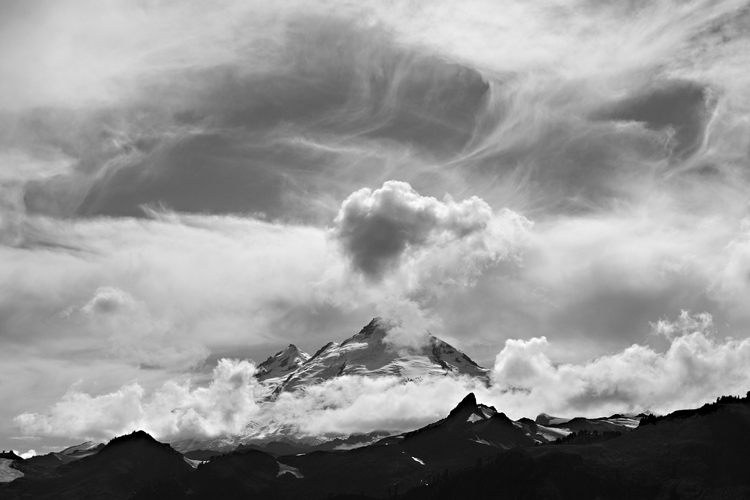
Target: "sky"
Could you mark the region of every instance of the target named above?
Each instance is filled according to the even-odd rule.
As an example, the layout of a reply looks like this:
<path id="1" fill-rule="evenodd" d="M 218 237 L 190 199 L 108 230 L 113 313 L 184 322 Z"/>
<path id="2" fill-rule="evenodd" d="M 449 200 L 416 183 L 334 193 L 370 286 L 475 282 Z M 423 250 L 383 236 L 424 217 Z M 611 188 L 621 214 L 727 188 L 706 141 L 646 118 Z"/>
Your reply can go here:
<path id="1" fill-rule="evenodd" d="M 539 414 L 600 416 L 617 412 L 670 411 L 750 389 L 750 6 L 738 0 L 532 0 L 346 1 L 6 0 L 0 8 L 0 448 L 42 453 L 89 439 L 102 440 L 142 427 L 164 441 L 240 433 L 270 425 L 294 425 L 302 435 L 412 429 L 444 416 L 469 390 L 514 418 Z M 264 407 L 255 400 L 255 365 L 292 342 L 307 353 L 355 334 L 376 315 L 401 325 L 398 343 L 418 342 L 427 330 L 460 349 L 492 371 L 492 388 L 462 378 L 409 382 L 343 378 Z"/>

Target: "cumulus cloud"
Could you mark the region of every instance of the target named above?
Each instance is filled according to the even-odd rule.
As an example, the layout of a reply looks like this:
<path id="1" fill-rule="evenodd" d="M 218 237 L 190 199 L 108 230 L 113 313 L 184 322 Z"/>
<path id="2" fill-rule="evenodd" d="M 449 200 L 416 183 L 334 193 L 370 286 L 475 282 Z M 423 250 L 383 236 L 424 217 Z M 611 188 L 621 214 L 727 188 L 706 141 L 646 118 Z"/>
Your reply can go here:
<path id="1" fill-rule="evenodd" d="M 26 452 L 21 452 L 17 450 L 13 450 L 17 455 L 24 459 L 27 459 L 38 455 L 38 454 L 35 449 L 30 449 Z"/>
<path id="2" fill-rule="evenodd" d="M 531 223 L 508 209 L 496 215 L 487 203 L 476 196 L 458 203 L 448 196 L 442 201 L 417 193 L 407 182 L 389 181 L 376 190 L 364 188 L 352 194 L 343 202 L 332 229 L 332 236 L 339 241 L 355 268 L 369 278 L 380 279 L 391 270 L 399 268 L 404 262 L 428 260 L 436 253 L 443 255 L 450 253 L 459 258 L 459 262 L 451 262 L 470 273 L 478 267 L 490 264 L 512 253 Z"/>
<path id="3" fill-rule="evenodd" d="M 273 402 L 259 402 L 254 399 L 254 392 L 260 392 L 254 374 L 254 365 L 245 361 L 223 359 L 218 362 L 206 387 L 193 386 L 189 379 L 171 380 L 153 391 L 147 391 L 138 384 L 128 384 L 111 393 L 93 396 L 74 386 L 55 405 L 40 413 L 26 413 L 16 416 L 14 421 L 24 434 L 40 436 L 63 436 L 103 440 L 136 429 L 144 429 L 161 439 L 170 441 L 191 438 L 213 438 L 221 436 L 262 439 L 282 435 L 300 438 L 382 430 L 397 431 L 415 428 L 440 418 L 470 390 L 483 387 L 483 383 L 455 377 L 429 377 L 425 380 L 405 382 L 397 377 L 368 378 L 353 376 L 340 377 L 295 393 L 283 393 Z"/>
<path id="4" fill-rule="evenodd" d="M 653 334 L 661 335 L 670 340 L 674 340 L 677 337 L 698 332 L 705 332 L 712 333 L 713 327 L 713 318 L 711 314 L 705 312 L 692 315 L 686 310 L 682 310 L 677 321 L 670 321 L 667 319 L 663 319 L 651 324 Z"/>
<path id="5" fill-rule="evenodd" d="M 714 336 L 711 316 L 705 313 L 693 315 L 684 310 L 676 321 L 662 320 L 652 325 L 654 333 L 666 336 L 670 343 L 666 352 L 659 352 L 647 346 L 635 344 L 618 353 L 602 356 L 580 364 L 554 364 L 547 354 L 550 344 L 546 338 L 534 338 L 528 341 L 508 340 L 504 349 L 497 356 L 493 372 L 496 387 L 509 391 L 508 398 L 517 404 L 525 400 L 537 400 L 536 406 L 568 415 L 585 414 L 606 414 L 625 411 L 638 412 L 646 410 L 666 412 L 702 404 L 722 394 L 744 394 L 750 387 L 750 375 L 745 368 L 750 360 L 750 340 L 718 339 Z"/>
<path id="6" fill-rule="evenodd" d="M 258 408 L 253 398 L 255 365 L 246 361 L 222 359 L 213 370 L 210 382 L 206 387 L 192 387 L 189 379 L 170 380 L 150 395 L 138 382 L 127 385 L 112 393 L 93 396 L 81 391 L 75 385 L 53 406 L 45 413 L 26 413 L 16 416 L 15 422 L 25 434 L 86 437 L 93 439 L 107 439 L 133 430 L 142 429 L 161 437 L 199 436 L 212 437 L 221 434 L 237 435 L 246 427 Z"/>

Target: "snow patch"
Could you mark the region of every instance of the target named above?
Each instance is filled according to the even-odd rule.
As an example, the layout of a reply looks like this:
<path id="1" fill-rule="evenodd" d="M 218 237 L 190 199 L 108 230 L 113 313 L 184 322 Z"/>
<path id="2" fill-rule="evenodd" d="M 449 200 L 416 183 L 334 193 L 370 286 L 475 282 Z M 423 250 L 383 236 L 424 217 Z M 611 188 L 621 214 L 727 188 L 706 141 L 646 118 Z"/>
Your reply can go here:
<path id="1" fill-rule="evenodd" d="M 425 465 L 425 462 L 415 457 L 411 457 L 412 459 L 422 465 Z"/>
<path id="2" fill-rule="evenodd" d="M 475 436 L 477 438 L 475 439 L 470 439 L 470 441 L 489 446 L 494 446 L 493 444 L 483 439 L 479 438 Z"/>
<path id="3" fill-rule="evenodd" d="M 279 471 L 276 477 L 280 477 L 282 474 L 289 473 L 293 475 L 297 478 L 304 478 L 304 476 L 299 470 L 299 469 L 280 462 L 276 462 L 279 464 Z"/>
<path id="4" fill-rule="evenodd" d="M 11 467 L 13 461 L 9 459 L 0 459 L 0 483 L 10 482 L 20 477 L 25 475 L 20 471 Z"/>
<path id="5" fill-rule="evenodd" d="M 183 458 L 187 464 L 188 463 L 192 468 L 197 469 L 198 466 L 203 463 L 206 463 L 207 461 L 196 460 L 187 458 L 188 457 L 183 457 Z"/>
<path id="6" fill-rule="evenodd" d="M 86 442 L 63 449 L 60 453 L 66 455 L 71 455 L 82 452 L 92 450 L 102 443 L 98 443 L 91 441 L 86 441 Z"/>
<path id="7" fill-rule="evenodd" d="M 638 419 L 625 417 L 619 418 L 612 418 L 604 419 L 605 422 L 608 422 L 613 424 L 622 426 L 627 428 L 634 429 L 638 427 L 640 422 Z"/>
<path id="8" fill-rule="evenodd" d="M 373 444 L 382 438 L 375 438 L 368 441 L 350 444 L 342 444 L 337 446 L 332 449 L 335 451 L 347 451 L 364 447 Z"/>
<path id="9" fill-rule="evenodd" d="M 542 436 L 549 441 L 553 441 L 569 435 L 573 432 L 571 430 L 564 428 L 552 428 L 545 426 L 537 425 L 537 434 Z"/>
<path id="10" fill-rule="evenodd" d="M 472 423 L 483 420 L 485 419 L 474 413 L 472 413 L 467 420 L 467 422 Z"/>

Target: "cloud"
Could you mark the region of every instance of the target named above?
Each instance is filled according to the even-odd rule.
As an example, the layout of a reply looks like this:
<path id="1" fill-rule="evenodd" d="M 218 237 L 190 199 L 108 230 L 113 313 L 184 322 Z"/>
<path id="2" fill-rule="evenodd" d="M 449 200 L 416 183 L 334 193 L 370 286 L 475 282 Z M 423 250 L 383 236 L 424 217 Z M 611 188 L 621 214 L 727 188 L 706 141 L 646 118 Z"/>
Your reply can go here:
<path id="1" fill-rule="evenodd" d="M 487 203 L 475 197 L 457 203 L 448 195 L 442 202 L 432 197 L 421 196 L 406 182 L 388 181 L 381 188 L 374 190 L 364 188 L 350 195 L 342 204 L 331 233 L 339 242 L 355 268 L 371 279 L 380 279 L 391 270 L 398 269 L 404 261 L 429 260 L 433 254 L 454 254 L 470 272 L 508 256 L 531 225 L 524 217 L 507 210 L 496 215 Z"/>
<path id="2" fill-rule="evenodd" d="M 74 386 L 46 413 L 25 413 L 17 416 L 14 420 L 24 433 L 35 435 L 66 435 L 101 440 L 142 428 L 156 436 L 177 438 L 185 435 L 211 437 L 223 434 L 233 435 L 241 433 L 257 410 L 253 395 L 255 380 L 254 375 L 255 365 L 246 361 L 221 359 L 213 370 L 210 382 L 206 387 L 192 387 L 189 380 L 170 380 L 150 395 L 137 383 L 127 385 L 114 392 L 97 396 L 86 394 Z"/>
<path id="3" fill-rule="evenodd" d="M 28 459 L 32 457 L 36 456 L 39 454 L 33 449 L 29 449 L 27 452 L 23 453 L 17 450 L 11 450 L 19 456 L 24 459 Z"/>
<path id="4" fill-rule="evenodd" d="M 504 376 L 522 388 L 525 374 L 553 381 L 566 362 L 572 366 L 643 343 L 638 356 L 672 348 L 703 328 L 700 318 L 688 335 L 662 318 L 688 309 L 710 313 L 716 332 L 709 343 L 719 353 L 724 334 L 746 339 L 750 325 L 747 209 L 750 112 L 748 9 L 745 0 L 628 2 L 554 1 L 510 2 L 437 0 L 429 3 L 224 1 L 207 7 L 197 2 L 85 2 L 8 2 L 0 5 L 0 244 L 0 359 L 15 366 L 24 380 L 0 381 L 8 414 L 39 413 L 75 380 L 84 377 L 81 394 L 114 394 L 124 381 L 138 380 L 147 400 L 154 389 L 182 370 L 200 378 L 200 360 L 243 354 L 262 358 L 292 341 L 310 350 L 352 334 L 376 315 L 397 317 L 390 341 L 403 348 L 418 344 L 427 328 L 485 363 L 509 341 Z M 576 412 L 589 399 L 557 399 L 550 388 L 549 404 Z M 531 411 L 528 400 L 514 400 L 512 390 L 497 400 Z M 647 333 L 649 323 L 670 332 L 673 338 Z"/>
<path id="5" fill-rule="evenodd" d="M 740 229 L 734 238 L 728 242 L 721 253 L 722 258 L 721 265 L 714 275 L 710 290 L 712 296 L 723 303 L 728 310 L 731 319 L 747 326 L 750 319 L 744 306 L 750 296 L 750 219 L 745 218 L 740 221 Z"/>
<path id="6" fill-rule="evenodd" d="M 537 400 L 537 407 L 547 407 L 549 411 L 572 415 L 582 413 L 590 415 L 604 415 L 622 411 L 637 412 L 648 410 L 661 413 L 698 406 L 723 394 L 744 394 L 750 386 L 750 376 L 745 368 L 750 360 L 750 340 L 718 340 L 714 336 L 711 316 L 705 313 L 693 315 L 684 310 L 677 321 L 662 320 L 652 326 L 654 333 L 668 337 L 669 345 L 665 352 L 658 352 L 649 347 L 635 344 L 617 353 L 598 357 L 584 363 L 555 365 L 548 356 L 549 343 L 546 338 L 535 338 L 527 341 L 509 340 L 496 359 L 493 373 L 496 386 L 509 391 L 517 405 L 525 400 Z"/>
<path id="7" fill-rule="evenodd" d="M 93 297 L 79 309 L 67 310 L 66 314 L 79 324 L 92 330 L 92 334 L 106 337 L 109 344 L 109 355 L 145 368 L 157 368 L 184 369 L 192 367 L 205 360 L 210 352 L 206 347 L 194 341 L 180 337 L 177 327 L 166 318 L 158 319 L 153 318 L 145 303 L 137 300 L 130 294 L 114 287 L 100 287 L 95 292 Z"/>
<path id="8" fill-rule="evenodd" d="M 140 400 L 144 394 L 144 390 L 136 384 L 121 387 L 117 392 L 95 397 L 79 392 L 73 387 L 52 407 L 47 415 L 25 413 L 17 416 L 14 420 L 24 433 L 39 435 L 60 435 L 83 436 L 98 439 L 122 433 L 130 425 L 139 422 L 141 414 Z"/>
<path id="9" fill-rule="evenodd" d="M 692 315 L 686 310 L 682 310 L 677 321 L 670 321 L 667 319 L 663 319 L 651 324 L 654 335 L 662 335 L 671 341 L 678 337 L 698 332 L 711 332 L 713 328 L 713 318 L 711 314 L 705 312 Z"/>
<path id="10" fill-rule="evenodd" d="M 5 331 L 24 330 L 34 332 L 34 337 L 58 339 L 60 335 L 50 336 L 50 329 L 61 328 L 71 339 L 79 339 L 83 334 L 122 340 L 135 348 L 139 342 L 159 344 L 156 339 L 178 341 L 187 346 L 195 342 L 210 346 L 247 341 L 237 337 L 237 332 L 246 331 L 248 341 L 265 329 L 275 309 L 281 317 L 295 306 L 315 302 L 313 285 L 330 266 L 324 232 L 314 228 L 282 226 L 247 218 L 191 216 L 153 213 L 155 218 L 146 220 L 124 219 L 57 220 L 45 217 L 23 217 L 22 233 L 26 243 L 19 247 L 0 247 L 3 260 L 0 270 L 4 285 L 0 291 L 0 306 L 7 312 L 0 323 Z M 295 258 L 304 245 L 307 259 Z M 27 313 L 32 310 L 45 312 L 40 316 Z M 210 332 L 214 342 L 204 343 Z M 259 282 L 267 283 L 262 289 L 254 285 Z"/>
<path id="11" fill-rule="evenodd" d="M 429 339 L 429 331 L 435 327 L 439 327 L 439 320 L 432 311 L 426 310 L 413 301 L 401 299 L 386 301 L 378 306 L 378 312 L 381 318 L 381 326 L 388 330 L 383 341 L 398 352 L 406 354 L 410 350 L 425 346 Z"/>
<path id="12" fill-rule="evenodd" d="M 685 311 L 675 323 L 663 320 L 653 326 L 655 332 L 668 336 L 669 346 L 665 353 L 637 343 L 623 350 L 580 363 L 555 364 L 548 356 L 550 344 L 547 339 L 509 340 L 494 362 L 492 388 L 466 377 L 429 377 L 419 380 L 404 381 L 396 377 L 371 378 L 345 375 L 292 393 L 283 393 L 273 402 L 256 402 L 254 394 L 263 392 L 253 375 L 255 366 L 247 361 L 220 359 L 206 386 L 194 386 L 189 378 L 172 379 L 150 393 L 134 383 L 107 394 L 92 396 L 73 386 L 60 401 L 41 413 L 24 413 L 14 419 L 24 434 L 104 439 L 140 427 L 167 441 L 191 437 L 208 438 L 224 435 L 260 439 L 285 434 L 300 437 L 338 435 L 377 430 L 408 431 L 443 417 L 469 391 L 475 392 L 480 401 L 497 407 L 515 418 L 546 412 L 569 416 L 600 416 L 614 413 L 652 411 L 660 413 L 697 406 L 726 394 L 744 394 L 750 386 L 746 365 L 750 360 L 750 340 L 717 340 L 712 333 L 712 322 L 706 314 L 690 315 Z"/>

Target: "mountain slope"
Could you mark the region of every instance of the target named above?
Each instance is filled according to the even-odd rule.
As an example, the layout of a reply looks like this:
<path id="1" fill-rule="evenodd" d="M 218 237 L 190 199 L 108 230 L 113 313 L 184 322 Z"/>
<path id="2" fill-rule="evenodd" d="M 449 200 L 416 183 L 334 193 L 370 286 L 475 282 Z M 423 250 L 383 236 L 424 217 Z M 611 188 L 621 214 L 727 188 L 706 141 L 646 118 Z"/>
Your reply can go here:
<path id="1" fill-rule="evenodd" d="M 358 333 L 340 344 L 332 342 L 325 345 L 278 386 L 277 391 L 292 391 L 329 380 L 342 375 L 353 375 L 374 377 L 381 376 L 396 376 L 406 379 L 417 379 L 429 376 L 466 375 L 489 381 L 488 371 L 478 365 L 462 352 L 428 333 L 423 344 L 415 348 L 398 348 L 388 342 L 387 335 L 392 326 L 380 318 L 375 318 Z"/>
<path id="2" fill-rule="evenodd" d="M 262 363 L 258 365 L 256 376 L 260 381 L 279 382 L 293 372 L 310 359 L 310 355 L 300 350 L 295 345 L 291 344 L 289 346 L 272 356 Z"/>
<path id="3" fill-rule="evenodd" d="M 447 470 L 455 470 L 475 465 L 478 460 L 488 459 L 505 449 L 533 446 L 535 442 L 528 437 L 503 414 L 490 407 L 478 404 L 473 394 L 469 394 L 443 419 L 416 431 L 386 438 L 368 446 L 345 452 L 317 452 L 304 455 L 279 457 L 279 463 L 294 468 L 302 476 L 295 481 L 282 487 L 289 498 L 323 496 L 329 493 L 361 493 L 382 497 L 387 496 L 398 490 L 403 491 L 431 479 Z"/>
<path id="4" fill-rule="evenodd" d="M 438 500 L 469 497 L 474 500 L 495 499 L 501 491 L 502 498 L 532 500 L 571 498 L 583 500 L 644 498 L 653 499 L 739 499 L 750 498 L 750 398 L 742 398 L 725 398 L 696 410 L 682 410 L 664 417 L 645 419 L 637 429 L 599 444 L 539 446 L 500 453 L 491 463 L 446 477 L 428 486 L 421 486 L 403 496 L 404 500 Z"/>
<path id="5" fill-rule="evenodd" d="M 97 498 L 106 499 L 153 498 L 180 498 L 187 490 L 186 486 L 189 475 L 193 469 L 185 460 L 183 456 L 168 445 L 158 442 L 142 430 L 113 439 L 97 453 L 57 467 L 53 477 L 24 477 L 11 483 L 5 493 L 11 494 L 15 492 L 25 494 L 37 499 L 63 499 Z M 164 485 L 168 485 L 169 494 L 164 490 Z M 15 498 L 10 495 L 4 498 Z"/>

